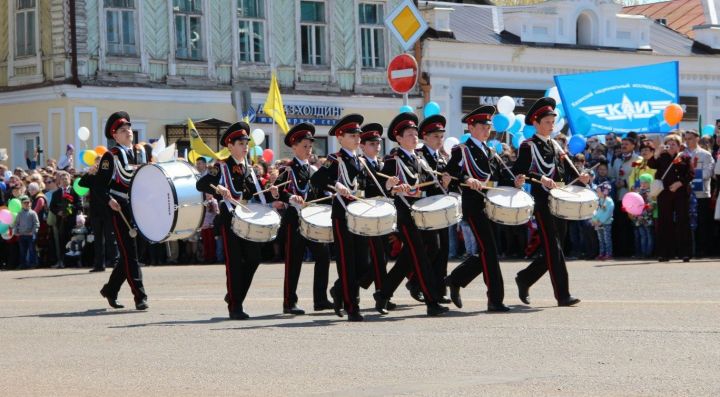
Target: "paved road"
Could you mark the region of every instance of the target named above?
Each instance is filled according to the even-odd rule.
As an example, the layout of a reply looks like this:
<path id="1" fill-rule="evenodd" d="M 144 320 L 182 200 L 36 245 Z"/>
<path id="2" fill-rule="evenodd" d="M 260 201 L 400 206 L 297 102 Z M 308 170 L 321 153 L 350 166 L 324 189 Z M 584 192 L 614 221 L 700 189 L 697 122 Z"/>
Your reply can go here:
<path id="1" fill-rule="evenodd" d="M 515 309 L 509 314 L 486 314 L 485 287 L 477 281 L 464 290 L 465 309 L 452 311 L 444 318 L 426 318 L 422 309 L 402 290 L 394 300 L 402 307 L 384 318 L 371 311 L 371 295 L 364 290 L 361 306 L 367 309 L 365 323 L 348 323 L 327 312 L 294 318 L 281 313 L 282 265 L 263 265 L 258 271 L 245 308 L 255 318 L 242 322 L 227 321 L 223 302 L 224 268 L 220 266 L 148 267 L 144 271 L 151 309 L 147 312 L 108 309 L 98 291 L 108 274 L 91 274 L 79 269 L 0 272 L 0 396 L 45 395 L 99 396 L 158 395 L 190 396 L 201 395 L 474 396 L 510 396 L 527 395 L 593 396 L 720 395 L 720 319 L 719 262 L 570 262 L 571 292 L 584 300 L 577 308 L 556 308 L 547 275 L 531 290 L 532 307 L 520 304 L 512 278 L 524 262 L 503 262 L 507 303 Z M 311 309 L 311 268 L 307 264 L 300 283 L 301 306 Z M 133 303 L 125 285 L 119 300 L 127 304 Z"/>

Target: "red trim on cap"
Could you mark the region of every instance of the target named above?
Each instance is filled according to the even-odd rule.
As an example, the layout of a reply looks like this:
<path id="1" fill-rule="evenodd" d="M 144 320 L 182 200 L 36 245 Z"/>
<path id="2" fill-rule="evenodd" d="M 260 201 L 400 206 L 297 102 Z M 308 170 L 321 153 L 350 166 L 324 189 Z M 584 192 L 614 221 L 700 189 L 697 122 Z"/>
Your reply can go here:
<path id="1" fill-rule="evenodd" d="M 336 128 L 336 133 L 340 133 L 341 135 L 347 132 L 345 131 L 347 130 L 359 130 L 361 125 L 355 122 L 350 122 L 352 123 L 347 123 L 340 126 Z"/>
<path id="2" fill-rule="evenodd" d="M 112 134 L 121 126 L 125 124 L 130 124 L 130 123 L 127 119 L 123 118 L 120 118 L 113 123 L 110 130 L 111 134 Z"/>
<path id="3" fill-rule="evenodd" d="M 486 113 L 480 113 L 468 117 L 466 120 L 468 124 L 472 124 L 478 122 L 491 120 L 491 115 Z"/>
<path id="4" fill-rule="evenodd" d="M 379 137 L 381 136 L 379 132 L 380 131 L 367 131 L 361 135 L 361 140 L 365 140 L 370 139 L 375 137 Z"/>
<path id="5" fill-rule="evenodd" d="M 542 115 L 541 114 L 554 111 L 553 107 L 548 105 L 540 108 L 536 111 L 535 111 L 531 117 L 531 121 L 533 122 L 537 121 L 538 116 Z"/>
<path id="6" fill-rule="evenodd" d="M 247 132 L 243 129 L 239 129 L 241 130 L 237 130 L 230 133 L 225 140 L 225 144 L 226 146 L 231 143 L 233 139 L 239 136 L 248 136 Z"/>
<path id="7" fill-rule="evenodd" d="M 417 130 L 417 125 L 414 120 L 403 120 L 396 125 L 393 131 L 394 134 L 397 134 L 398 132 L 403 130 L 407 128 L 416 128 Z"/>
<path id="8" fill-rule="evenodd" d="M 433 123 L 426 125 L 424 129 L 423 127 L 423 132 L 429 133 L 432 132 L 441 130 L 445 128 L 445 125 L 439 122 L 435 123 Z"/>
<path id="9" fill-rule="evenodd" d="M 309 137 L 313 137 L 311 131 L 307 130 L 301 130 L 294 133 L 293 133 L 289 139 L 290 144 L 292 145 L 301 140 Z"/>

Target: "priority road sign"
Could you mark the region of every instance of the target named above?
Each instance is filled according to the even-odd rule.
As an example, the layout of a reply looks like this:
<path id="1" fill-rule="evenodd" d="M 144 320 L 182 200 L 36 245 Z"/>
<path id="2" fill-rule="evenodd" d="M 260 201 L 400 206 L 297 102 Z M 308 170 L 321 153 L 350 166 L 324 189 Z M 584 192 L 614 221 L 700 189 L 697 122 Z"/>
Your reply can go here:
<path id="1" fill-rule="evenodd" d="M 388 29 L 400 43 L 405 51 L 408 51 L 417 40 L 429 27 L 414 4 L 412 0 L 403 0 L 388 16 L 385 20 L 385 24 Z"/>

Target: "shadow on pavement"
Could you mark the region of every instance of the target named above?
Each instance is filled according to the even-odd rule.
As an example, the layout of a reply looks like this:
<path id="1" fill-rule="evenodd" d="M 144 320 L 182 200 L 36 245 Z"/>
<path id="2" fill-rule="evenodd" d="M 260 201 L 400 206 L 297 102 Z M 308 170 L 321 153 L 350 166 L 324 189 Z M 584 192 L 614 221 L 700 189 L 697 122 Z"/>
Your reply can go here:
<path id="1" fill-rule="evenodd" d="M 131 309 L 88 309 L 90 310 L 75 312 L 66 312 L 52 313 L 38 314 L 14 316 L 0 317 L 1 318 L 30 318 L 34 317 L 43 318 L 62 318 L 85 317 L 126 314 L 135 313 L 142 313 L 142 311 Z"/>
<path id="2" fill-rule="evenodd" d="M 32 279 L 37 279 L 54 278 L 71 276 L 84 275 L 89 275 L 93 273 L 86 272 L 82 272 L 80 273 L 69 273 L 59 274 L 49 275 L 33 276 L 19 277 L 13 278 L 17 280 Z"/>
<path id="3" fill-rule="evenodd" d="M 135 324 L 112 326 L 107 327 L 110 328 L 119 329 L 126 328 L 137 328 L 151 326 L 179 326 L 188 325 L 211 324 L 220 323 L 226 321 L 231 321 L 226 317 L 213 317 L 215 318 L 196 320 L 181 320 L 171 321 L 155 322 Z"/>

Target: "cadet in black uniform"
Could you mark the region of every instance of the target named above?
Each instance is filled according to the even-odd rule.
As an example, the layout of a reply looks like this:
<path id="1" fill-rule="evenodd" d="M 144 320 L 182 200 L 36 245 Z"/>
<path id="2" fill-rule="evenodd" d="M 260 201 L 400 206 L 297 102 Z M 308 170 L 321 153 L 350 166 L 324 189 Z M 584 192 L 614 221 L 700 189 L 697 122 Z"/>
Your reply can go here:
<path id="1" fill-rule="evenodd" d="M 536 134 L 521 144 L 517 159 L 511 171 L 518 177 L 522 175 L 530 177 L 541 182 L 541 184 L 533 184 L 531 192 L 535 202 L 534 208 L 541 244 L 537 258 L 525 269 L 518 273 L 516 279 L 520 300 L 529 305 L 529 289 L 545 272 L 549 271 L 555 297 L 559 306 L 573 306 L 581 301 L 570 295 L 567 269 L 564 256 L 558 236 L 565 236 L 566 221 L 552 215 L 548 206 L 549 191 L 557 186 L 556 182 L 573 180 L 578 176 L 574 169 L 568 165 L 568 156 L 556 142 L 550 137 L 556 117 L 555 109 L 556 103 L 554 99 L 546 97 L 538 100 L 530 109 L 525 118 L 525 124 L 535 126 Z M 579 176 L 579 181 L 584 184 L 589 183 L 589 175 L 584 173 Z"/>
<path id="2" fill-rule="evenodd" d="M 395 265 L 390 271 L 381 291 L 374 294 L 376 301 L 376 310 L 382 314 L 386 313 L 387 302 L 407 274 L 412 270 L 424 295 L 428 316 L 435 316 L 446 312 L 449 308 L 439 305 L 439 283 L 427 253 L 437 251 L 437 246 L 429 247 L 416 225 L 411 215 L 410 206 L 421 197 L 422 188 L 415 186 L 419 183 L 436 180 L 433 176 L 422 170 L 428 166 L 422 166 L 414 151 L 418 142 L 417 116 L 413 113 L 405 112 L 395 117 L 389 125 L 388 132 L 390 139 L 399 143 L 400 147 L 394 148 L 386 158 L 382 171 L 382 174 L 399 177 L 400 184 L 393 187 L 392 191 L 396 193 L 394 202 L 397 210 L 397 222 L 403 246 Z M 385 188 L 390 191 L 389 183 Z"/>
<path id="3" fill-rule="evenodd" d="M 329 265 L 329 245 L 308 240 L 299 233 L 299 213 L 306 200 L 315 198 L 309 182 L 313 171 L 308 162 L 312 149 L 315 131 L 314 125 L 307 123 L 302 123 L 293 127 L 286 135 L 284 139 L 285 146 L 291 147 L 295 157 L 285 164 L 285 168 L 281 171 L 281 176 L 274 184 L 278 185 L 290 180 L 290 183 L 282 187 L 276 198 L 290 205 L 283 215 L 281 232 L 285 237 L 285 267 L 283 313 L 301 315 L 305 313 L 302 309 L 297 306 L 298 297 L 296 292 L 306 247 L 309 247 L 315 261 L 313 294 L 315 311 L 333 309 L 333 304 L 327 300 L 327 292 Z"/>
<path id="4" fill-rule="evenodd" d="M 255 192 L 261 190 L 257 177 L 247 159 L 250 126 L 244 122 L 238 122 L 228 127 L 221 138 L 221 144 L 229 149 L 231 155 L 227 159 L 217 162 L 196 184 L 197 190 L 209 194 L 213 194 L 220 204 L 220 211 L 221 233 L 225 255 L 227 293 L 226 300 L 228 302 L 229 318 L 235 320 L 243 320 L 249 318 L 248 314 L 243 311 L 243 304 L 256 270 L 260 262 L 262 243 L 246 240 L 236 235 L 232 230 L 232 222 L 234 207 L 231 201 L 241 202 L 249 200 Z"/>
<path id="5" fill-rule="evenodd" d="M 495 157 L 493 151 L 487 146 L 486 142 L 490 135 L 491 119 L 496 109 L 492 106 L 481 106 L 463 117 L 462 122 L 467 124 L 471 136 L 464 145 L 458 145 L 453 148 L 451 158 L 446 169 L 447 173 L 470 186 L 462 188 L 462 201 L 463 217 L 470 226 L 479 249 L 477 256 L 471 256 L 452 271 L 445 281 L 451 292 L 451 298 L 456 307 L 462 307 L 460 288 L 464 288 L 482 272 L 487 289 L 488 312 L 505 312 L 511 309 L 503 304 L 504 294 L 503 280 L 498 258 L 492 223 L 484 212 L 485 203 L 481 188 L 490 181 L 498 182 L 501 178 L 512 181 L 513 177 L 502 166 Z M 516 187 L 521 187 L 525 179 L 520 177 L 516 179 Z"/>
<path id="6" fill-rule="evenodd" d="M 125 307 L 117 302 L 117 295 L 122 284 L 126 279 L 134 296 L 135 305 L 138 310 L 148 310 L 147 297 L 143 284 L 141 269 L 138 264 L 136 243 L 134 239 L 130 237 L 130 230 L 122 216 L 129 222 L 134 222 L 128 197 L 130 182 L 137 167 L 138 162 L 137 155 L 132 148 L 133 142 L 133 132 L 131 128 L 130 117 L 126 112 L 121 111 L 112 114 L 108 119 L 105 128 L 105 137 L 114 140 L 117 144 L 103 155 L 98 168 L 91 171 L 97 172 L 96 176 L 92 181 L 91 194 L 101 202 L 106 202 L 112 210 L 112 222 L 119 252 L 119 256 L 115 262 L 108 283 L 104 285 L 100 292 L 102 296 L 106 298 L 111 307 L 116 308 Z"/>
<path id="7" fill-rule="evenodd" d="M 323 167 L 312 175 L 311 182 L 313 188 L 326 192 L 337 192 L 332 203 L 332 218 L 337 267 L 339 278 L 330 291 L 334 304 L 335 313 L 341 317 L 343 302 L 349 321 L 364 321 L 363 317 L 359 312 L 358 302 L 359 292 L 358 278 L 364 274 L 367 260 L 367 238 L 353 233 L 348 230 L 345 209 L 346 205 L 354 201 L 353 197 L 359 189 L 358 177 L 364 172 L 363 167 L 355 153 L 360 141 L 361 125 L 363 121 L 363 116 L 356 114 L 350 114 L 341 119 L 329 131 L 329 136 L 336 136 L 341 147 L 339 152 L 329 155 Z"/>

